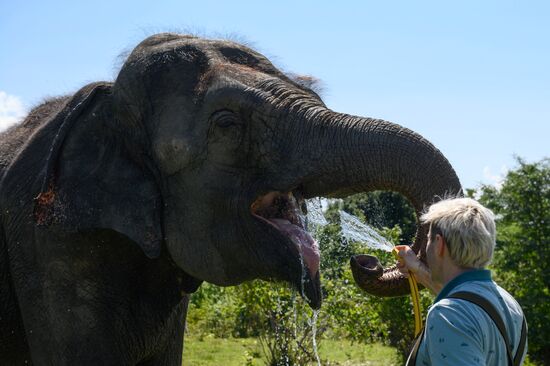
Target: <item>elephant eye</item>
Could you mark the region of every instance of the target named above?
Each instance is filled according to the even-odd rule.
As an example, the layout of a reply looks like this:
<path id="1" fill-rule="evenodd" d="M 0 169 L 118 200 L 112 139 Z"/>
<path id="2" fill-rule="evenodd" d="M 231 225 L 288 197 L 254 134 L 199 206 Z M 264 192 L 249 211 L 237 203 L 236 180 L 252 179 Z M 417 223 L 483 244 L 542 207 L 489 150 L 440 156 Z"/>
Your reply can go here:
<path id="1" fill-rule="evenodd" d="M 213 122 L 218 126 L 224 128 L 239 124 L 239 120 L 234 112 L 230 111 L 231 110 L 223 109 L 225 110 L 220 110 L 213 113 L 211 117 L 212 122 Z"/>

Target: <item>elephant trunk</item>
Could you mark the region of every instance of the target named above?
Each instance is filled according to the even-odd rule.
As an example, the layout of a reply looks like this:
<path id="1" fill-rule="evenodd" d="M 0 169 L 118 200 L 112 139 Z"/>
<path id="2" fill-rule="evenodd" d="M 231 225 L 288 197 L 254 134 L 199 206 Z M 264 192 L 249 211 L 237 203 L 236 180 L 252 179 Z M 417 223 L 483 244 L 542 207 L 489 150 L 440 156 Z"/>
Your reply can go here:
<path id="1" fill-rule="evenodd" d="M 416 212 L 418 228 L 412 248 L 424 262 L 428 228 L 420 226 L 418 219 L 425 206 L 432 204 L 437 197 L 461 194 L 461 187 L 458 177 L 449 163 L 439 150 L 417 133 L 396 124 L 381 120 L 357 117 L 316 108 L 315 112 L 310 112 L 305 125 L 308 129 L 309 142 L 298 149 L 301 157 L 296 157 L 295 161 L 307 162 L 308 166 L 300 169 L 307 172 L 302 181 L 303 194 L 306 198 L 318 196 L 333 197 L 344 197 L 351 194 L 376 190 L 389 190 L 399 192 L 411 202 Z M 351 266 L 354 277 L 359 286 L 369 293 L 380 296 L 399 296 L 408 293 L 408 284 L 406 280 L 395 267 L 383 269 L 376 257 L 361 255 L 351 258 Z"/>

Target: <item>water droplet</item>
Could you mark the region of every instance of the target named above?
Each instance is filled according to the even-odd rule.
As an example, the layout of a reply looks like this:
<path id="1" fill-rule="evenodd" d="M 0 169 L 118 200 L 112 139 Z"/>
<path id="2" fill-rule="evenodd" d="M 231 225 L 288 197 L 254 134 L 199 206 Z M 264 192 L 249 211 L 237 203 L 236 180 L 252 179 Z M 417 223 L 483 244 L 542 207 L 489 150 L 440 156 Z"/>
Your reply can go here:
<path id="1" fill-rule="evenodd" d="M 306 229 L 312 231 L 316 227 L 321 227 L 329 224 L 324 216 L 322 206 L 323 206 L 322 202 L 320 198 L 313 198 L 315 199 L 310 199 L 306 201 L 307 211 L 307 215 L 305 220 L 306 224 Z"/>
<path id="2" fill-rule="evenodd" d="M 389 252 L 393 249 L 393 245 L 387 240 L 379 234 L 370 226 L 361 222 L 358 218 L 344 211 L 340 210 L 340 223 L 343 237 L 349 240 L 361 242 L 371 248 L 384 250 Z"/>
<path id="3" fill-rule="evenodd" d="M 312 322 L 312 338 L 313 350 L 317 363 L 318 366 L 321 366 L 320 358 L 318 352 L 316 336 L 317 330 L 317 323 L 318 315 L 320 310 L 315 310 L 313 311 Z"/>

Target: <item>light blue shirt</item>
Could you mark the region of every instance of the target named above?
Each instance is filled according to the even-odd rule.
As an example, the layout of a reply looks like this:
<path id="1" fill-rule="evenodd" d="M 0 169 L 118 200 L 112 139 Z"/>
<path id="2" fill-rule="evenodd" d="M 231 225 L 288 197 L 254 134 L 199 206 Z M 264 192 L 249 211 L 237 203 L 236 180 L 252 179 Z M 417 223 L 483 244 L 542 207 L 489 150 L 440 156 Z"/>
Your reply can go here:
<path id="1" fill-rule="evenodd" d="M 515 299 L 506 291 L 493 282 L 489 270 L 472 270 L 458 276 L 446 284 L 435 300 L 433 305 L 429 308 L 426 323 L 426 329 L 417 354 L 416 365 L 421 366 L 467 365 L 508 366 L 506 347 L 503 338 L 495 324 L 486 312 L 478 306 L 466 300 L 444 298 L 450 294 L 460 291 L 472 292 L 484 297 L 494 305 L 505 324 L 514 358 L 520 340 L 523 316 L 522 309 Z M 527 345 L 522 360 L 524 361 Z"/>

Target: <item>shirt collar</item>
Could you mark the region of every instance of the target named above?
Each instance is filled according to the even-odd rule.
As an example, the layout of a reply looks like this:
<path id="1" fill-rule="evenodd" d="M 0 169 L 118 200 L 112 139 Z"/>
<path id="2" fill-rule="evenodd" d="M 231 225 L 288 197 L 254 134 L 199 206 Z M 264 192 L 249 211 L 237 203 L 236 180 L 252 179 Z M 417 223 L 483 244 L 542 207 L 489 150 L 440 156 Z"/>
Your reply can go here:
<path id="1" fill-rule="evenodd" d="M 473 281 L 491 281 L 491 271 L 486 269 L 475 269 L 463 273 L 454 278 L 446 284 L 437 296 L 434 303 L 444 298 L 455 288 L 459 285 L 466 282 Z"/>

